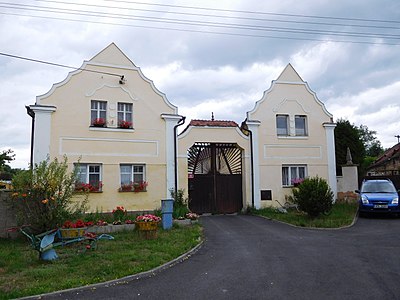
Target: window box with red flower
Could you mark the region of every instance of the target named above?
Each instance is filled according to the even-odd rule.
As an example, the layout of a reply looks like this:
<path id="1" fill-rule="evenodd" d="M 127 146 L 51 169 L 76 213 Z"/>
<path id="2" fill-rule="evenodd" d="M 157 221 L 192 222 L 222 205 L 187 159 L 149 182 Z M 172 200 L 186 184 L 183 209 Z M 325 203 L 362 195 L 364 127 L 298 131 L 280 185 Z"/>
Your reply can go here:
<path id="1" fill-rule="evenodd" d="M 90 183 L 77 182 L 75 185 L 75 191 L 80 192 L 89 192 L 93 193 L 98 192 L 102 192 L 102 187 L 103 185 L 101 181 L 94 183 L 96 182 Z"/>
<path id="2" fill-rule="evenodd" d="M 119 187 L 119 192 L 136 192 L 134 193 L 142 192 L 146 192 L 147 190 L 148 182 L 144 181 L 140 181 L 142 182 L 131 182 L 128 184 L 122 184 L 120 188 Z"/>
<path id="3" fill-rule="evenodd" d="M 92 124 L 91 125 L 95 127 L 106 127 L 106 120 L 103 118 L 97 118 L 92 120 Z"/>
<path id="4" fill-rule="evenodd" d="M 132 127 L 132 122 L 128 121 L 120 120 L 118 123 L 118 127 L 120 128 L 127 129 L 131 129 Z"/>

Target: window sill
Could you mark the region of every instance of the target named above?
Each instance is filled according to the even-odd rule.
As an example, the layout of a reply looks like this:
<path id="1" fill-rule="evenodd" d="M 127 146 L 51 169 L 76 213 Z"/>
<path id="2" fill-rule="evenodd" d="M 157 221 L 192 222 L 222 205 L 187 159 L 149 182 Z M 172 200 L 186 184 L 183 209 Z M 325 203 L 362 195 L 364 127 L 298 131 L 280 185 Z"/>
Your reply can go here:
<path id="1" fill-rule="evenodd" d="M 117 132 L 133 132 L 136 130 L 133 128 L 128 128 L 110 127 L 100 127 L 90 126 L 89 129 L 91 131 L 100 131 Z"/>
<path id="2" fill-rule="evenodd" d="M 307 139 L 310 137 L 308 136 L 277 136 L 278 139 Z"/>
<path id="3" fill-rule="evenodd" d="M 123 193 L 138 193 L 147 192 L 147 190 L 138 191 L 130 190 L 118 190 L 118 192 Z"/>

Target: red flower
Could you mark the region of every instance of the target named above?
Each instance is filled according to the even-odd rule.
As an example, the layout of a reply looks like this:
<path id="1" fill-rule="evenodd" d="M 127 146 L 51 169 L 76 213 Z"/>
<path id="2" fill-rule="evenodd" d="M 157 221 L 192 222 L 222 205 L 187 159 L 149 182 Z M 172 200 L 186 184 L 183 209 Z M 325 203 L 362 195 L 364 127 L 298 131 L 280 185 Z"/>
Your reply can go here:
<path id="1" fill-rule="evenodd" d="M 120 120 L 118 124 L 119 127 L 122 128 L 132 128 L 132 122 Z"/>
<path id="2" fill-rule="evenodd" d="M 93 120 L 92 121 L 92 125 L 95 126 L 100 126 L 100 127 L 105 125 L 106 124 L 106 120 L 103 118 L 97 118 Z"/>

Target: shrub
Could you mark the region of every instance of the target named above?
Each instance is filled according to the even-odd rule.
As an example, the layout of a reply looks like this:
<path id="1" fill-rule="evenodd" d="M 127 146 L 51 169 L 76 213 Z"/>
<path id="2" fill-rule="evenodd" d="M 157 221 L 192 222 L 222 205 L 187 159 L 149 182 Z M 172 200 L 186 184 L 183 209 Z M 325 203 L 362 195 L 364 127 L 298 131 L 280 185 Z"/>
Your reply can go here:
<path id="1" fill-rule="evenodd" d="M 185 196 L 185 190 L 183 189 L 178 189 L 175 193 L 175 189 L 171 189 L 170 192 L 171 196 L 174 200 L 173 213 L 173 218 L 176 219 L 181 218 L 185 218 L 185 216 L 189 211 L 187 198 L 183 197 Z"/>
<path id="2" fill-rule="evenodd" d="M 310 217 L 314 218 L 318 216 L 323 213 L 329 213 L 332 208 L 334 195 L 329 186 L 325 180 L 318 177 L 307 178 L 296 188 L 292 189 L 294 202 L 299 205 L 298 206 L 300 210 L 306 212 Z"/>
<path id="3" fill-rule="evenodd" d="M 17 216 L 18 223 L 23 224 L 30 225 L 33 232 L 38 233 L 59 227 L 68 219 L 79 219 L 86 209 L 87 199 L 87 193 L 81 194 L 85 197 L 82 201 L 72 199 L 75 191 L 76 171 L 72 172 L 68 171 L 67 159 L 65 156 L 63 161 L 59 162 L 56 157 L 52 162 L 48 159 L 35 165 L 33 169 L 19 173 L 13 179 L 12 183 L 14 191 L 13 196 L 13 203 Z"/>

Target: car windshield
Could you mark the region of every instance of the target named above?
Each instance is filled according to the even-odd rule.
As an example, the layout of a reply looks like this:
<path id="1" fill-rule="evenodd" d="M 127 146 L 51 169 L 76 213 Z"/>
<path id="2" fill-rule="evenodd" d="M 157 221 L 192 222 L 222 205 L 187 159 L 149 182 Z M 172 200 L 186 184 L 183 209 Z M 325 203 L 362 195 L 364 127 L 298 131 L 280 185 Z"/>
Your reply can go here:
<path id="1" fill-rule="evenodd" d="M 397 191 L 396 190 L 393 185 L 389 182 L 365 182 L 362 187 L 361 192 L 364 193 L 394 193 Z"/>

